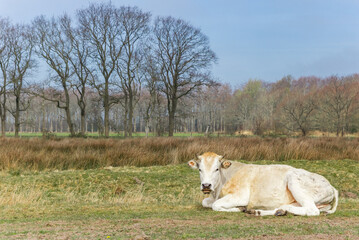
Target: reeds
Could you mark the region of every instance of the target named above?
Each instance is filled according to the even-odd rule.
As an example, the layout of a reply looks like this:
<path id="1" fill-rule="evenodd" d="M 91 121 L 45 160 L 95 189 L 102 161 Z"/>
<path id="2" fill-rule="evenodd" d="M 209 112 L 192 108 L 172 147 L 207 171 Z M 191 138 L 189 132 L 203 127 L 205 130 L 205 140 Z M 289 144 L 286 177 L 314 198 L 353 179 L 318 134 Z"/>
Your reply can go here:
<path id="1" fill-rule="evenodd" d="M 0 170 L 32 170 L 57 169 L 61 170 L 70 169 L 87 169 L 111 166 L 145 166 L 175 164 L 185 162 L 206 151 L 211 151 L 223 155 L 228 159 L 237 160 L 266 160 L 283 161 L 293 159 L 320 160 L 333 160 L 348 159 L 359 160 L 359 138 L 261 138 L 257 137 L 239 138 L 202 138 L 145 138 L 123 139 L 74 139 L 70 138 L 51 140 L 45 140 L 36 138 L 26 139 L 4 138 L 0 140 Z"/>

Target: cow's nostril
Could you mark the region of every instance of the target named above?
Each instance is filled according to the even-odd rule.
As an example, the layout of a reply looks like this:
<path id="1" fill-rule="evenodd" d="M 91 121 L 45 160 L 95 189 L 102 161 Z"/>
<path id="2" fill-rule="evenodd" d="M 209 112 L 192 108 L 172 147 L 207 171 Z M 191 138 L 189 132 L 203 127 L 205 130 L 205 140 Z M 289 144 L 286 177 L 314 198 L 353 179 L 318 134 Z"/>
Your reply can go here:
<path id="1" fill-rule="evenodd" d="M 211 184 L 202 184 L 202 187 L 205 188 L 210 188 L 211 186 Z"/>

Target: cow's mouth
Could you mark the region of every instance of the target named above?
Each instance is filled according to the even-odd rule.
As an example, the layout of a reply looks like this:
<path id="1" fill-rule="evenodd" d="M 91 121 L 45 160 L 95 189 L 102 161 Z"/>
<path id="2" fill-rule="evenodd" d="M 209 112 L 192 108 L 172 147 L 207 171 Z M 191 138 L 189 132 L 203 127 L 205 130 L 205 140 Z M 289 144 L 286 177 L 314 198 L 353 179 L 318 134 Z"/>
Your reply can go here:
<path id="1" fill-rule="evenodd" d="M 202 192 L 205 194 L 210 194 L 212 190 L 210 189 L 202 189 Z"/>

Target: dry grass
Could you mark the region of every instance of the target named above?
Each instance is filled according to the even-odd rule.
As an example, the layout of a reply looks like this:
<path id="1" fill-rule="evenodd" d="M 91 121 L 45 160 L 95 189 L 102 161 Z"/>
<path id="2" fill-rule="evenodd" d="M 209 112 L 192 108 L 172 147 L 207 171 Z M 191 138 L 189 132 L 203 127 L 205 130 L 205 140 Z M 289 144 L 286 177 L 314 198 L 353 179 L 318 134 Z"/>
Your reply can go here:
<path id="1" fill-rule="evenodd" d="M 261 138 L 254 137 L 242 138 L 224 138 L 161 138 L 111 139 L 70 139 L 44 140 L 36 138 L 24 139 L 5 138 L 0 140 L 0 170 L 11 170 L 15 174 L 21 170 L 32 170 L 57 169 L 61 170 L 70 169 L 90 169 L 109 166 L 145 166 L 175 164 L 184 162 L 194 158 L 196 154 L 208 151 L 212 151 L 224 155 L 229 159 L 246 160 L 250 161 L 263 160 L 283 161 L 292 159 L 319 160 L 333 160 L 346 159 L 359 160 L 359 139 L 355 138 Z"/>

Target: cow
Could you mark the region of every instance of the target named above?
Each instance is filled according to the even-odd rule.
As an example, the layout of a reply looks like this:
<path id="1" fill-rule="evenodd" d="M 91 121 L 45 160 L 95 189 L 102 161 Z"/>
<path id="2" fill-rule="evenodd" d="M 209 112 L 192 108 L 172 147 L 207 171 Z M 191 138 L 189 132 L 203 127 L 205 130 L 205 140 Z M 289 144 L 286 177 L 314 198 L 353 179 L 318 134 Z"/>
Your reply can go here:
<path id="1" fill-rule="evenodd" d="M 296 215 L 307 216 L 316 216 L 323 212 L 330 214 L 335 212 L 338 204 L 338 191 L 331 185 L 327 179 L 320 175 L 286 165 L 265 165 L 247 164 L 235 161 L 227 160 L 213 152 L 206 152 L 199 156 L 195 160 L 191 160 L 187 163 L 191 168 L 199 170 L 201 183 L 200 186 L 202 193 L 210 195 L 202 201 L 203 207 L 210 208 L 216 211 L 238 212 L 242 209 L 257 216 L 273 215 L 278 216 L 285 215 L 289 213 Z"/>

